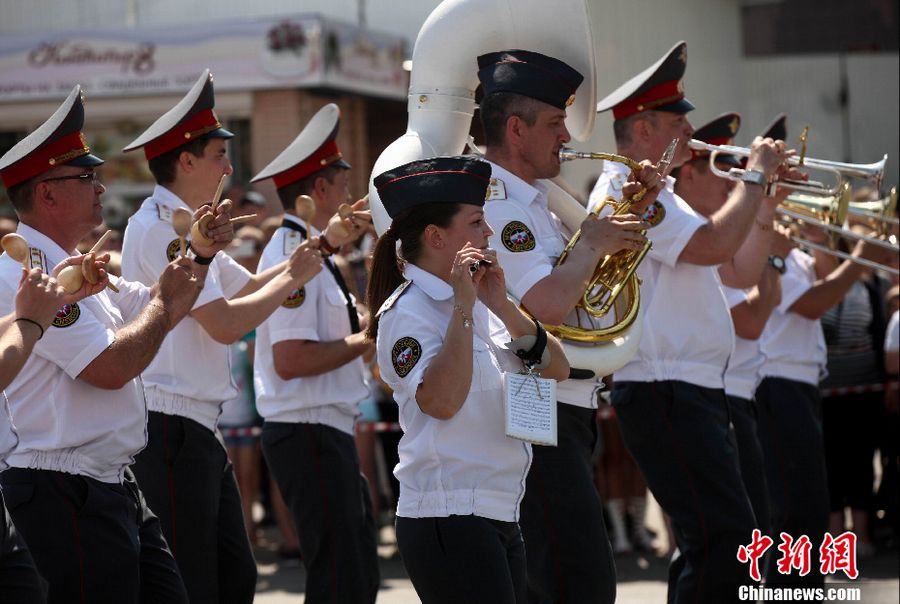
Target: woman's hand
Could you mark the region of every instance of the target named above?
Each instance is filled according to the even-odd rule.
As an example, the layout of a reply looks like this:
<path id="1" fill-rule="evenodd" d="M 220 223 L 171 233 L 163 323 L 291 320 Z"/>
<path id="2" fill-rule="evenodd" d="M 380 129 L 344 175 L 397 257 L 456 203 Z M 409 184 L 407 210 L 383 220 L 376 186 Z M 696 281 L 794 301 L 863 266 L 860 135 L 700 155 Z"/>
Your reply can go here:
<path id="1" fill-rule="evenodd" d="M 470 317 L 476 299 L 476 284 L 469 267 L 486 256 L 468 241 L 465 246 L 456 253 L 450 273 L 450 284 L 453 290 L 455 303 Z"/>
<path id="2" fill-rule="evenodd" d="M 498 262 L 495 250 L 489 249 L 480 250 L 483 255 L 483 259 L 489 263 L 481 262 L 478 269 L 472 276 L 477 291 L 478 299 L 494 313 L 499 316 L 503 308 L 508 302 L 504 273 Z"/>

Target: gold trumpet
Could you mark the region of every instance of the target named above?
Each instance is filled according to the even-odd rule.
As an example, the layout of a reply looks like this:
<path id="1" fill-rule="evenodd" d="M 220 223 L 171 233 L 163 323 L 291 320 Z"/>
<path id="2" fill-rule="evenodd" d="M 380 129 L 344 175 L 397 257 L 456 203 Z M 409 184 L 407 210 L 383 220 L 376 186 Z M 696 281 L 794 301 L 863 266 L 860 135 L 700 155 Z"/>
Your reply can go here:
<path id="1" fill-rule="evenodd" d="M 560 337 L 577 342 L 604 342 L 616 338 L 634 322 L 639 313 L 640 298 L 639 291 L 640 281 L 634 273 L 652 246 L 648 240 L 639 251 L 626 250 L 604 257 L 598 264 L 581 300 L 575 308 L 583 310 L 593 318 L 604 317 L 614 306 L 616 310 L 616 321 L 612 326 L 595 328 L 569 325 L 547 326 L 548 331 Z M 639 163 L 627 157 L 610 153 L 579 152 L 568 148 L 562 148 L 559 153 L 560 161 L 580 159 L 606 160 L 624 164 L 634 171 L 638 171 L 642 168 Z M 606 206 L 611 206 L 613 215 L 628 214 L 632 205 L 642 199 L 647 191 L 643 189 L 631 197 L 618 201 L 609 196 L 592 212 L 597 216 Z M 669 145 L 658 164 L 664 173 L 673 158 L 679 139 L 674 139 Z M 557 261 L 557 265 L 562 265 L 579 240 L 582 232 L 578 229 L 568 243 Z M 624 301 L 618 300 L 623 293 Z"/>
<path id="2" fill-rule="evenodd" d="M 792 190 L 825 196 L 838 196 L 841 192 L 841 187 L 845 178 L 856 177 L 869 181 L 875 188 L 879 188 L 883 179 L 885 165 L 888 157 L 886 153 L 882 160 L 869 164 L 857 164 L 793 156 L 787 158 L 786 165 L 833 173 L 836 182 L 831 186 L 819 181 L 802 181 L 787 179 L 777 181 L 778 185 Z M 726 171 L 719 169 L 715 164 L 718 155 L 725 154 L 740 157 L 750 157 L 750 148 L 727 145 L 715 145 L 694 139 L 688 143 L 691 150 L 709 152 L 710 169 L 717 176 L 731 180 L 739 180 L 744 170 L 737 167 Z"/>
<path id="3" fill-rule="evenodd" d="M 796 227 L 804 223 L 816 226 L 830 233 L 829 245 L 820 244 L 801 237 L 795 232 L 790 239 L 802 246 L 820 251 L 876 270 L 880 270 L 896 275 L 900 274 L 898 269 L 849 254 L 835 249 L 838 237 L 845 237 L 864 241 L 896 252 L 900 251 L 896 242 L 855 232 L 842 226 L 853 209 L 850 205 L 850 184 L 845 182 L 841 187 L 839 194 L 830 199 L 795 195 L 788 197 L 776 210 L 781 222 L 789 227 Z"/>

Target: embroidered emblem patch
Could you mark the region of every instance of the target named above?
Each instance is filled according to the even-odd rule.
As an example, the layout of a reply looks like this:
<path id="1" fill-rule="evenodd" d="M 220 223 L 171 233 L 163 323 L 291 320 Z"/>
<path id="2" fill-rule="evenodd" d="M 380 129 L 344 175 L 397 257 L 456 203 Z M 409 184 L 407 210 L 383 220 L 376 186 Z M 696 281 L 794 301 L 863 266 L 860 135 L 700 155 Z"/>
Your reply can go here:
<path id="1" fill-rule="evenodd" d="M 176 238 L 171 242 L 167 245 L 166 252 L 167 259 L 170 263 L 180 256 L 180 239 Z"/>
<path id="2" fill-rule="evenodd" d="M 511 221 L 503 229 L 501 236 L 502 244 L 509 250 L 513 252 L 524 252 L 533 250 L 536 244 L 534 236 L 529 229 L 524 223 L 517 221 Z"/>
<path id="3" fill-rule="evenodd" d="M 288 308 L 297 308 L 304 303 L 306 295 L 304 286 L 295 290 L 282 302 L 281 306 Z"/>
<path id="4" fill-rule="evenodd" d="M 410 337 L 402 337 L 394 345 L 392 349 L 392 364 L 395 371 L 399 377 L 403 378 L 407 376 L 421 357 L 421 347 L 418 341 Z"/>
<path id="5" fill-rule="evenodd" d="M 80 308 L 76 302 L 72 304 L 66 304 L 58 310 L 54 319 L 52 325 L 56 327 L 63 328 L 67 327 L 75 323 L 79 318 L 81 313 Z"/>
<path id="6" fill-rule="evenodd" d="M 647 208 L 642 217 L 646 221 L 650 223 L 651 227 L 654 227 L 661 223 L 665 217 L 666 213 L 665 207 L 658 200 L 653 202 L 653 204 Z"/>

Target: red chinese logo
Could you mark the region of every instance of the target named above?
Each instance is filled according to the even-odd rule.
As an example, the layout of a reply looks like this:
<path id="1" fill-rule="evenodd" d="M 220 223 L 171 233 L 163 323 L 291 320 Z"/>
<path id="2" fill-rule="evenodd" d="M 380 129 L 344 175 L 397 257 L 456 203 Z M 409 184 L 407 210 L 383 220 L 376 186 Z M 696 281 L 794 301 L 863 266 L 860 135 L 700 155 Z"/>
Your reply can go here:
<path id="1" fill-rule="evenodd" d="M 856 535 L 849 531 L 835 537 L 826 532 L 819 550 L 819 570 L 823 575 L 832 574 L 842 570 L 849 579 L 856 579 L 859 575 L 856 563 Z M 811 557 L 812 543 L 806 535 L 802 535 L 797 539 L 786 533 L 780 533 L 781 542 L 776 549 L 782 554 L 776 562 L 776 568 L 780 574 L 789 575 L 795 570 L 803 577 L 811 572 Z M 759 529 L 753 529 L 750 544 L 738 546 L 737 557 L 739 562 L 750 565 L 749 574 L 754 581 L 761 581 L 761 574 L 759 568 L 759 561 L 774 542 L 770 537 L 763 535 Z"/>

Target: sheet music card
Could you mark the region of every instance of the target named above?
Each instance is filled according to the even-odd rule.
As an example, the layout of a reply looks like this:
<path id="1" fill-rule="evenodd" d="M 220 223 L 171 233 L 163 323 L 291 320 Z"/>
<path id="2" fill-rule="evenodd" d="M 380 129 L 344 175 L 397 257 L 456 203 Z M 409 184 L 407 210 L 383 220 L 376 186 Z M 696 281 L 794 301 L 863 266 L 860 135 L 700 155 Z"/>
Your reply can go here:
<path id="1" fill-rule="evenodd" d="M 505 372 L 504 377 L 504 392 L 506 435 L 510 437 L 536 444 L 557 446 L 557 425 L 556 380 L 544 379 L 533 373 L 515 373 Z"/>

